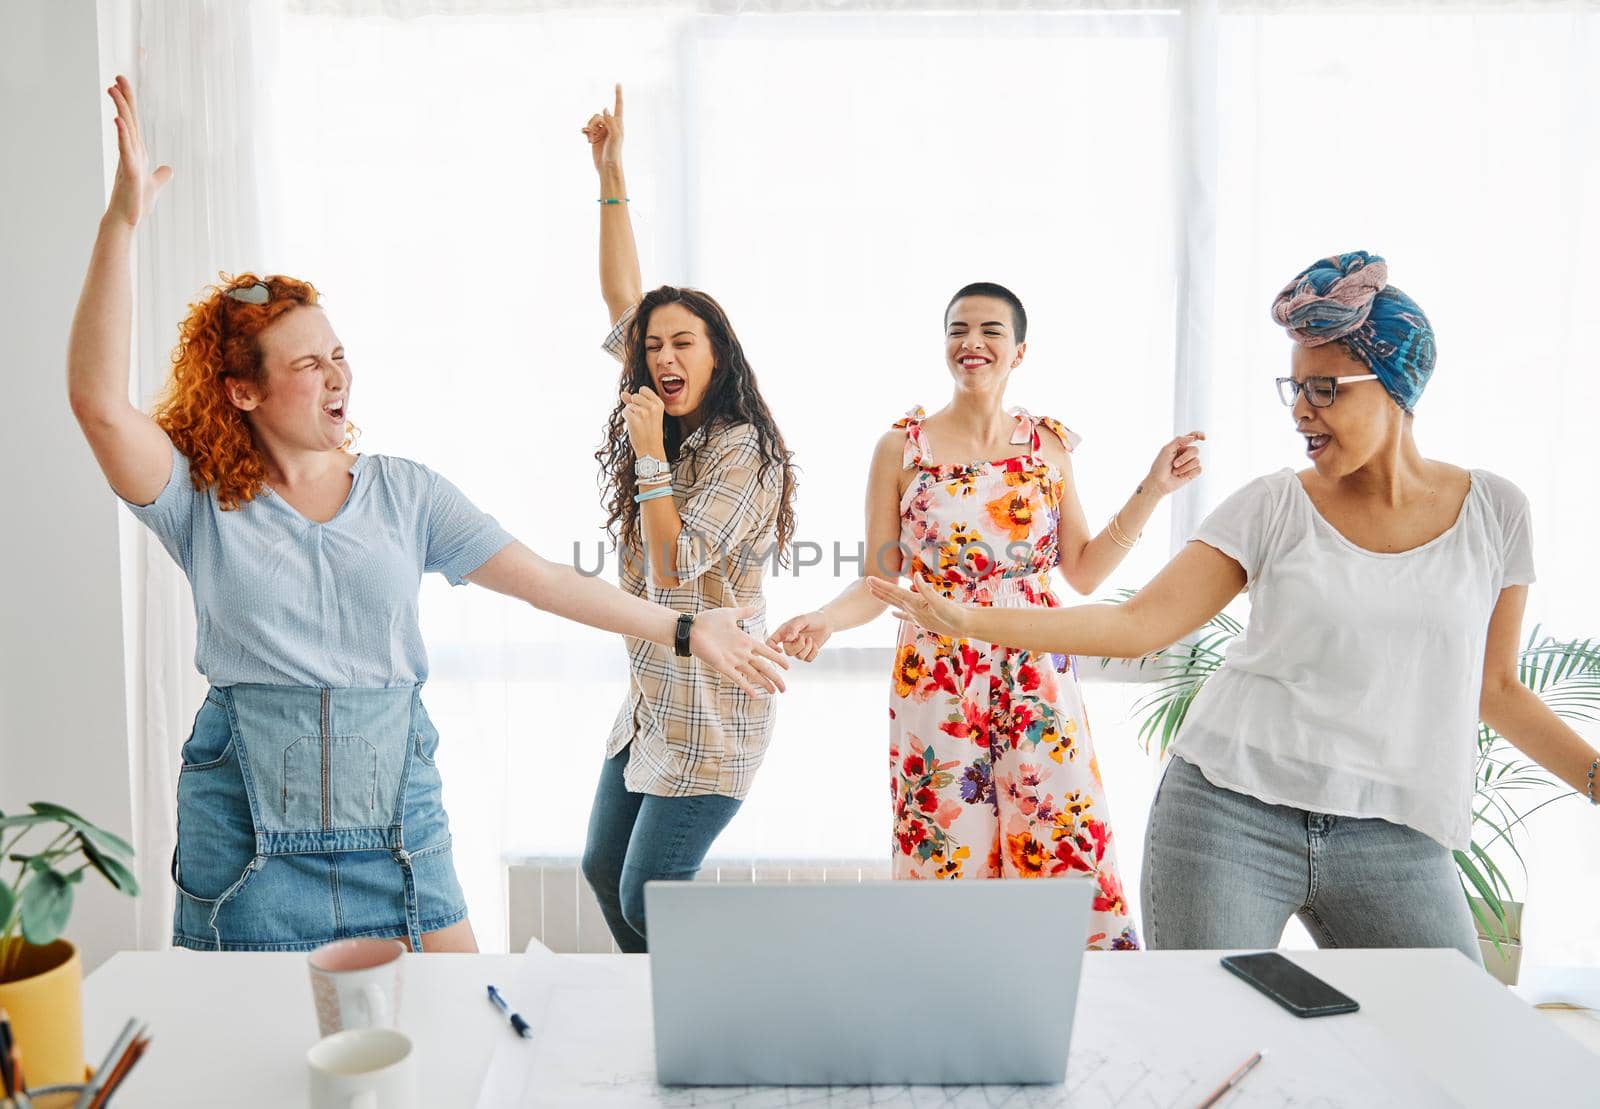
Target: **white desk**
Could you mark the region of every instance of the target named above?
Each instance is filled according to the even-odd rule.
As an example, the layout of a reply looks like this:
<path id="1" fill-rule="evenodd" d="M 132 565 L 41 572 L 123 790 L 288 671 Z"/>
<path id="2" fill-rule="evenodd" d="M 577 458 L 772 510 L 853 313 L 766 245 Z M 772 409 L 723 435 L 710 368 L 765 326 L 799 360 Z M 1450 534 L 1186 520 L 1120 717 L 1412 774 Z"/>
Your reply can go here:
<path id="1" fill-rule="evenodd" d="M 568 966 L 603 971 L 629 1001 L 626 1011 L 591 1013 L 593 1027 L 574 1031 L 613 1045 L 614 1075 L 589 1071 L 582 1099 L 554 1080 L 523 1104 L 738 1105 L 801 1104 L 939 1106 L 1192 1105 L 1256 1048 L 1271 1052 L 1225 1106 L 1369 1104 L 1372 1087 L 1407 1091 L 1405 1103 L 1551 1107 L 1600 1104 L 1600 1059 L 1452 951 L 1323 951 L 1292 953 L 1291 957 L 1362 1003 L 1361 1013 L 1306 1021 L 1284 1012 L 1217 966 L 1218 952 L 1087 954 L 1066 1085 L 1061 1087 L 920 1089 L 884 1099 L 885 1092 L 668 1090 L 650 1083 L 648 965 L 643 956 L 579 956 Z M 303 1054 L 317 1036 L 302 954 L 120 953 L 89 977 L 85 987 L 86 1047 L 93 1063 L 129 1016 L 150 1021 L 154 1044 L 116 1099 L 118 1109 L 146 1106 L 295 1106 L 306 1102 Z M 510 993 L 527 981 L 531 957 L 500 955 L 407 955 L 400 1025 L 419 1043 L 424 1107 L 474 1107 L 491 1064 L 502 1074 L 511 1053 L 539 1047 L 516 1039 L 483 994 L 490 981 Z M 995 984 L 999 987 L 1049 1009 L 1047 983 Z M 1328 1088 L 1327 1059 L 1351 1059 L 1349 1089 Z M 1178 1061 L 1198 1043 L 1205 1043 L 1203 1067 Z M 525 1013 L 541 1002 L 511 995 Z M 1311 1072 L 1325 1075 L 1309 1089 Z"/>

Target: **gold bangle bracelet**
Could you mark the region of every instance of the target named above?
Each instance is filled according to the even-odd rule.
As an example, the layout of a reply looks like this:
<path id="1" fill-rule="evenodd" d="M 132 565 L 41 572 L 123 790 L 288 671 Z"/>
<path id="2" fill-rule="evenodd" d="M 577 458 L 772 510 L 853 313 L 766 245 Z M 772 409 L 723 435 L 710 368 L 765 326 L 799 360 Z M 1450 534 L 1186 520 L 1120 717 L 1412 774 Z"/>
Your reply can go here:
<path id="1" fill-rule="evenodd" d="M 1120 512 L 1114 514 L 1108 521 L 1106 528 L 1107 533 L 1116 544 L 1124 549 L 1129 550 L 1134 548 L 1140 536 L 1129 538 L 1121 526 L 1119 520 Z"/>

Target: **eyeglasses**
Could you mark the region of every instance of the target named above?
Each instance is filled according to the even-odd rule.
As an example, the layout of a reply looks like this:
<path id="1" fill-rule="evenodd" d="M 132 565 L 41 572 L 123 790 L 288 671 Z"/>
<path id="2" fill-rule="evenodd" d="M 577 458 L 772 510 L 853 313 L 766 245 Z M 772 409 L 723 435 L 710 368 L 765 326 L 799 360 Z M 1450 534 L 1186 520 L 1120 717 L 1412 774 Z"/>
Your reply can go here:
<path id="1" fill-rule="evenodd" d="M 1377 374 L 1367 374 L 1341 377 L 1323 376 L 1311 376 L 1301 380 L 1288 377 L 1276 378 L 1276 385 L 1280 399 L 1285 406 L 1293 406 L 1298 395 L 1303 392 L 1312 407 L 1327 408 L 1333 404 L 1340 386 L 1379 379 Z"/>

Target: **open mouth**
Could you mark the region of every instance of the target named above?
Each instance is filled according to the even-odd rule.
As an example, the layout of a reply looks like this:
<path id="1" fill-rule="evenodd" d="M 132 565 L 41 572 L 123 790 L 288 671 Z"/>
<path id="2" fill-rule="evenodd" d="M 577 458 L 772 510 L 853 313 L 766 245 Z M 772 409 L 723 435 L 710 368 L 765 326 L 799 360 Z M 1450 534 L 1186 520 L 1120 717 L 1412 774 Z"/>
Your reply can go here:
<path id="1" fill-rule="evenodd" d="M 683 377 L 673 374 L 662 375 L 658 382 L 663 400 L 670 401 L 683 395 L 686 390 L 687 383 Z"/>
<path id="2" fill-rule="evenodd" d="M 959 364 L 963 369 L 970 370 L 977 370 L 989 364 L 990 359 L 974 355 L 967 355 L 959 359 Z"/>
<path id="3" fill-rule="evenodd" d="M 347 398 L 341 397 L 323 406 L 324 413 L 335 421 L 342 422 L 345 418 Z"/>
<path id="4" fill-rule="evenodd" d="M 1324 434 L 1309 434 L 1305 436 L 1307 443 L 1307 455 L 1315 460 L 1331 441 L 1331 436 Z"/>

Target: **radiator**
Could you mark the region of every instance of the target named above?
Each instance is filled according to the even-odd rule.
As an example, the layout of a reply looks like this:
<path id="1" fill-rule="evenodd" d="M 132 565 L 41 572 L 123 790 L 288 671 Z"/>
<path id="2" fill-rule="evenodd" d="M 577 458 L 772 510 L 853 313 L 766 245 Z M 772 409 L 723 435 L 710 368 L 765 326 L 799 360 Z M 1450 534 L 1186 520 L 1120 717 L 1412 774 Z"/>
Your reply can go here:
<path id="1" fill-rule="evenodd" d="M 511 952 L 523 951 L 532 939 L 559 953 L 611 953 L 616 951 L 596 898 L 581 873 L 577 858 L 519 858 L 507 863 L 508 941 Z M 695 880 L 720 882 L 837 883 L 889 878 L 889 866 L 886 860 L 762 861 L 708 860 Z"/>

